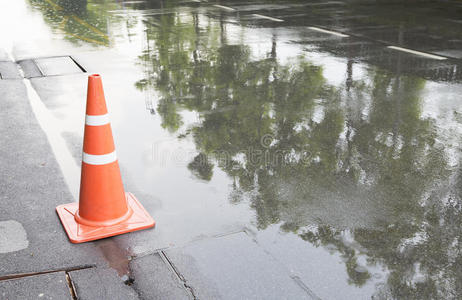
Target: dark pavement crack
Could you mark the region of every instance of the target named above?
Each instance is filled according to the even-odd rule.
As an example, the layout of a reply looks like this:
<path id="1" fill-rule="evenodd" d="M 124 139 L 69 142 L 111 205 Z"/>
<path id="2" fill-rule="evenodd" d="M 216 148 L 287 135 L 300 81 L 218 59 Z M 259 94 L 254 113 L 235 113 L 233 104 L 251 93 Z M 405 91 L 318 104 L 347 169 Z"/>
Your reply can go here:
<path id="1" fill-rule="evenodd" d="M 68 285 L 71 296 L 73 300 L 78 300 L 75 288 L 73 283 L 69 275 L 69 272 L 66 271 L 65 273 L 67 285 Z"/>
<path id="2" fill-rule="evenodd" d="M 87 269 L 95 267 L 94 265 L 83 265 L 85 266 L 80 266 L 69 268 L 64 268 L 52 270 L 41 271 L 37 272 L 25 273 L 12 274 L 0 276 L 0 281 L 14 279 L 33 276 L 52 273 L 61 272 L 68 272 L 80 270 Z"/>
<path id="3" fill-rule="evenodd" d="M 176 275 L 183 284 L 186 289 L 190 293 L 194 300 L 198 299 L 194 292 L 194 291 L 193 287 L 188 284 L 186 279 L 184 277 L 178 270 L 168 257 L 164 252 L 165 251 L 160 251 L 159 253 L 162 258 L 168 263 Z"/>

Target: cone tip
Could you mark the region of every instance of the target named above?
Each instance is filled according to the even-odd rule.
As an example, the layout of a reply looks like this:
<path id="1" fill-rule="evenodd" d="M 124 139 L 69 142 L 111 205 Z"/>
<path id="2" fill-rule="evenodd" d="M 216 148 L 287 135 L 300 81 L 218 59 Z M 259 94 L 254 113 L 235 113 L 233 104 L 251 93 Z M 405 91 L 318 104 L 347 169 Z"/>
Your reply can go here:
<path id="1" fill-rule="evenodd" d="M 89 75 L 89 78 L 97 78 L 102 77 L 98 74 L 93 74 Z"/>

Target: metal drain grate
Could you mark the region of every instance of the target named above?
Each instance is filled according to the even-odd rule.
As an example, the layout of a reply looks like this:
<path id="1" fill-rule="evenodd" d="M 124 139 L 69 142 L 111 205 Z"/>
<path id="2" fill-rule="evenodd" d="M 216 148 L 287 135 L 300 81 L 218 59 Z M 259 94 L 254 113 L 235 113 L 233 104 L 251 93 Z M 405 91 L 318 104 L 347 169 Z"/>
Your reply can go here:
<path id="1" fill-rule="evenodd" d="M 48 57 L 32 59 L 26 60 L 19 62 L 24 72 L 25 78 L 40 77 L 67 75 L 80 73 L 87 72 L 73 57 L 69 56 L 58 56 L 54 57 Z"/>

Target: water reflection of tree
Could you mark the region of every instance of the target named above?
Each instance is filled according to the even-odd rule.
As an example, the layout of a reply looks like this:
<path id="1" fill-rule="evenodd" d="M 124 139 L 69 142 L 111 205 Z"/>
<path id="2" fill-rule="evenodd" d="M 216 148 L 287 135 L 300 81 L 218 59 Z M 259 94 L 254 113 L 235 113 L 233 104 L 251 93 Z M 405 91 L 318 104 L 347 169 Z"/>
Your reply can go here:
<path id="1" fill-rule="evenodd" d="M 64 33 L 64 37 L 68 40 L 74 43 L 85 43 L 108 46 L 109 45 L 108 26 L 108 11 L 119 8 L 116 4 L 111 1 L 94 2 L 85 0 L 29 0 L 30 5 L 34 8 L 41 11 L 45 20 L 54 30 L 58 30 Z"/>
<path id="2" fill-rule="evenodd" d="M 214 163 L 234 179 L 231 201 L 237 202 L 247 197 L 256 212 L 258 228 L 263 228 L 279 222 L 283 230 L 294 232 L 312 244 L 336 249 L 344 258 L 351 283 L 361 287 L 372 275 L 358 263 L 358 254 L 367 254 L 369 264 L 384 264 L 390 272 L 386 285 L 377 291 L 377 298 L 454 298 L 462 293 L 462 273 L 458 267 L 462 260 L 460 249 L 460 236 L 462 221 L 460 193 L 462 180 L 449 167 L 444 152 L 436 141 L 436 128 L 432 120 L 423 118 L 421 113 L 423 80 L 379 71 L 371 71 L 369 83 L 349 80 L 346 90 L 326 84 L 321 68 L 300 57 L 285 65 L 278 63 L 275 37 L 265 59 L 252 59 L 248 45 L 227 43 L 226 26 L 211 20 L 199 27 L 197 14 L 184 21 L 176 14 L 159 16 L 158 27 L 146 26 L 150 50 L 139 57 L 149 65 L 149 76 L 136 84 L 139 89 L 153 88 L 161 94 L 157 107 L 164 127 L 175 133 L 182 124 L 180 110 L 185 109 L 198 112 L 202 122 L 190 126 L 186 133 L 192 135 L 200 154 L 187 167 L 202 180 L 211 180 Z M 310 217 L 312 207 L 326 202 L 326 216 L 336 209 L 328 199 L 337 197 L 343 202 L 362 198 L 366 207 L 352 206 L 361 214 L 374 216 L 366 225 L 340 228 L 325 221 L 317 222 Z M 342 237 L 347 232 L 353 236 L 356 246 L 346 243 Z M 317 229 L 311 229 L 314 222 Z"/>

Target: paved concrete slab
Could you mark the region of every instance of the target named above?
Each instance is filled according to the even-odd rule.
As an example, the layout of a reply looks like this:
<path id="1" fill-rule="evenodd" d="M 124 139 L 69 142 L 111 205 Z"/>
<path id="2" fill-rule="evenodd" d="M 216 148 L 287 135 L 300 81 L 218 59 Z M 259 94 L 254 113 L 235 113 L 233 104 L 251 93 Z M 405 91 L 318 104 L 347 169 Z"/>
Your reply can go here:
<path id="1" fill-rule="evenodd" d="M 0 298 L 6 300 L 12 300 L 19 299 L 17 300 L 32 299 L 60 299 L 58 300 L 72 299 L 71 293 L 68 285 L 66 281 L 65 272 L 57 272 L 55 273 L 51 273 L 32 276 L 8 280 L 0 281 Z"/>
<path id="2" fill-rule="evenodd" d="M 82 71 L 72 59 L 68 56 L 61 57 L 55 57 L 35 59 L 35 63 L 42 73 L 46 76 L 61 75 L 70 74 L 81 73 Z"/>
<path id="3" fill-rule="evenodd" d="M 63 230 L 55 211 L 56 205 L 75 201 L 69 192 L 45 135 L 36 120 L 29 103 L 24 85 L 22 80 L 0 80 L 0 136 L 2 136 L 2 147 L 0 147 L 0 180 L 1 184 L 0 201 L 2 205 L 0 212 L 0 221 L 14 221 L 16 233 L 19 227 L 23 228 L 28 243 L 26 248 L 11 247 L 7 253 L 0 253 L 0 276 L 21 273 L 27 273 L 63 269 L 106 262 L 101 257 L 100 252 L 95 244 L 85 244 L 79 245 L 71 244 Z M 14 243 L 12 239 L 5 243 Z M 20 243 L 25 246 L 26 241 Z"/>
<path id="4" fill-rule="evenodd" d="M 23 60 L 19 62 L 19 64 L 23 71 L 25 79 L 26 78 L 40 77 L 43 76 L 43 75 L 35 63 L 32 59 L 28 59 L 30 60 Z"/>
<path id="5" fill-rule="evenodd" d="M 113 269 L 101 268 L 90 268 L 69 272 L 70 277 L 74 285 L 77 298 L 81 300 L 92 299 L 122 299 L 126 300 L 135 299 L 140 299 L 134 290 L 134 289 L 126 285 Z"/>
<path id="6" fill-rule="evenodd" d="M 193 299 L 192 295 L 187 291 L 185 287 L 169 264 L 163 259 L 159 253 L 150 255 L 133 260 L 130 265 L 132 271 L 132 275 L 135 279 L 134 284 L 134 288 L 139 292 L 141 297 L 145 299 Z"/>
<path id="7" fill-rule="evenodd" d="M 293 276 L 295 276 L 307 286 L 311 289 L 312 293 L 322 299 L 373 299 L 376 288 L 380 283 L 380 281 L 387 276 L 378 268 L 368 265 L 362 265 L 359 261 L 357 267 L 354 267 L 349 270 L 345 267 L 345 258 L 339 254 L 332 251 L 333 245 L 317 247 L 294 234 L 290 233 L 282 235 L 278 234 L 279 230 L 279 226 L 274 226 L 258 234 L 256 238 L 259 245 L 264 248 L 267 252 L 290 270 Z M 360 286 L 353 284 L 349 280 L 349 274 L 357 272 L 353 269 L 359 269 L 364 275 L 366 271 L 372 277 L 366 283 Z M 360 277 L 361 274 L 354 274 Z"/>
<path id="8" fill-rule="evenodd" d="M 23 77 L 20 74 L 17 66 L 16 63 L 12 62 L 1 62 L 0 60 L 0 78 L 3 79 L 19 79 Z"/>
<path id="9" fill-rule="evenodd" d="M 191 287 L 195 296 L 201 299 L 313 299 L 306 287 L 300 285 L 292 278 L 287 270 L 253 241 L 246 233 L 241 232 L 235 234 L 194 242 L 182 248 L 171 249 L 164 251 L 176 270 L 184 277 L 186 285 Z"/>

